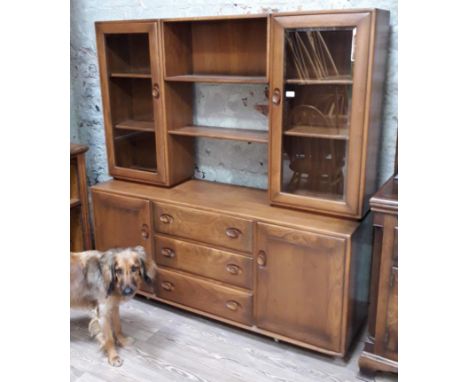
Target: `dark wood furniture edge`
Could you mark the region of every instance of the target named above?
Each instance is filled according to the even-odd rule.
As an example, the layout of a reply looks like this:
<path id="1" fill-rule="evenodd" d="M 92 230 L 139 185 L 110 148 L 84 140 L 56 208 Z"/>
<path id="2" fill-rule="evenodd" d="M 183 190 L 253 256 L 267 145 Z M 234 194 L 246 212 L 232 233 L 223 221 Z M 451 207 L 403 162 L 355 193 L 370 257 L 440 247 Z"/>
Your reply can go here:
<path id="1" fill-rule="evenodd" d="M 378 371 L 389 372 L 394 373 L 398 373 L 398 362 L 390 360 L 386 358 L 373 354 L 370 348 L 371 344 L 367 343 L 359 359 L 359 367 L 363 372 L 368 373 Z"/>
<path id="2" fill-rule="evenodd" d="M 370 206 L 372 211 L 377 212 L 383 212 L 393 214 L 398 214 L 398 179 L 395 179 L 395 176 L 392 176 L 382 185 L 374 196 L 370 200 Z"/>
<path id="3" fill-rule="evenodd" d="M 71 156 L 75 156 L 81 153 L 86 153 L 84 152 L 88 151 L 89 147 L 85 145 L 70 143 L 70 154 Z"/>

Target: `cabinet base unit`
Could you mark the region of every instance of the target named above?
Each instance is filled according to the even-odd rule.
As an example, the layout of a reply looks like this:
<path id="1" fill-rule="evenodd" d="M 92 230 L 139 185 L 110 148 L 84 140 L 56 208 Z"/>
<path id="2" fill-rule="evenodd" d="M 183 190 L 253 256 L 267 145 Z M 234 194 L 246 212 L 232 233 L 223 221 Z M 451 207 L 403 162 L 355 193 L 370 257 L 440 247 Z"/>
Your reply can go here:
<path id="1" fill-rule="evenodd" d="M 371 227 L 369 215 L 361 222 L 318 215 L 271 206 L 266 191 L 195 180 L 191 180 L 169 189 L 115 180 L 92 187 L 97 248 L 102 250 L 118 246 L 143 245 L 156 262 L 158 270 L 153 287 L 140 292 L 144 296 L 242 328 L 303 347 L 336 356 L 344 356 L 356 333 L 366 318 L 371 256 Z"/>

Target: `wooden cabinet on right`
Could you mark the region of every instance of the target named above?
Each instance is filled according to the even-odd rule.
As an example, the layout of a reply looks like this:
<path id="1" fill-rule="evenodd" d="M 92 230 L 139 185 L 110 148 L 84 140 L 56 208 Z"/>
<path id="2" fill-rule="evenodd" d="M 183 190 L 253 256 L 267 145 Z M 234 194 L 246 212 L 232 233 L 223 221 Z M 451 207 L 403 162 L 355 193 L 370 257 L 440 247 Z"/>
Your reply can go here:
<path id="1" fill-rule="evenodd" d="M 364 371 L 381 371 L 398 372 L 398 366 L 398 182 L 397 178 L 393 177 L 387 181 L 371 200 L 371 209 L 375 212 L 374 223 L 374 239 L 369 321 L 369 332 L 365 347 L 359 361 L 360 368 Z"/>
<path id="2" fill-rule="evenodd" d="M 267 330 L 332 351 L 340 352 L 341 329 L 342 319 L 346 241 L 342 238 L 333 237 L 276 226 L 258 223 L 256 260 L 257 265 L 256 321 L 259 328 Z"/>
<path id="3" fill-rule="evenodd" d="M 382 105 L 389 17 L 388 11 L 368 10 L 290 14 L 275 14 L 272 18 L 272 67 L 270 85 L 270 198 L 274 204 L 360 219 L 368 212 L 368 198 L 377 190 L 377 158 L 381 124 L 380 120 Z"/>

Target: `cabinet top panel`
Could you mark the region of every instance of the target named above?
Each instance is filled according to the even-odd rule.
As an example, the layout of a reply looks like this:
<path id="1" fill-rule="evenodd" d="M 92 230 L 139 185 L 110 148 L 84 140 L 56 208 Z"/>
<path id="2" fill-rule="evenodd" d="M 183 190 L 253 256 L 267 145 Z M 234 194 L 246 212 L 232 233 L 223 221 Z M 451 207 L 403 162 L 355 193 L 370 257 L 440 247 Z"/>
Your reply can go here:
<path id="1" fill-rule="evenodd" d="M 96 21 L 96 24 L 119 23 L 133 23 L 138 22 L 145 23 L 161 21 L 166 22 L 203 21 L 209 21 L 237 19 L 244 19 L 267 18 L 270 16 L 276 17 L 298 15 L 326 14 L 347 13 L 377 12 L 388 12 L 387 10 L 372 8 L 357 8 L 355 9 L 344 9 L 322 10 L 311 10 L 284 12 L 277 12 L 258 14 L 248 14 L 226 15 L 205 16 L 170 18 L 139 19 L 125 20 Z"/>
<path id="2" fill-rule="evenodd" d="M 209 211 L 226 213 L 237 216 L 261 221 L 329 235 L 349 237 L 359 226 L 359 222 L 343 219 L 334 218 L 300 211 L 270 206 L 267 192 L 260 190 L 244 187 L 221 184 L 197 180 L 191 180 L 171 188 L 155 187 L 141 184 L 112 180 L 92 187 L 94 191 L 114 193 L 157 201 L 171 203 Z"/>

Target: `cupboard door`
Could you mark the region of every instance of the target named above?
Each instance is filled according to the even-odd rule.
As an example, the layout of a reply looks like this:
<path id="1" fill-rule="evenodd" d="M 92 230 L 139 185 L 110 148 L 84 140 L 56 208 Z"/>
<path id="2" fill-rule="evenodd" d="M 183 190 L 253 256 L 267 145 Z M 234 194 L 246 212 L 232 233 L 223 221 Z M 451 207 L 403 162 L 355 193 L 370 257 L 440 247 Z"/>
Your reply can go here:
<path id="1" fill-rule="evenodd" d="M 333 214 L 360 217 L 360 201 L 363 197 L 361 187 L 363 175 L 361 171 L 366 113 L 366 87 L 368 71 L 371 13 L 357 13 L 301 15 L 273 17 L 273 56 L 270 90 L 271 130 L 272 151 L 270 149 L 272 168 L 270 180 L 271 198 L 274 204 L 297 206 L 305 209 L 328 212 Z"/>
<path id="2" fill-rule="evenodd" d="M 145 200 L 96 192 L 92 193 L 93 198 L 94 220 L 96 249 L 103 251 L 110 249 L 110 248 L 129 247 L 140 245 L 144 247 L 148 257 L 153 255 L 151 233 L 151 215 L 150 202 Z M 144 285 L 143 290 L 152 293 L 152 289 Z"/>
<path id="3" fill-rule="evenodd" d="M 118 178 L 164 184 L 167 178 L 164 151 L 166 138 L 163 129 L 162 107 L 159 87 L 162 77 L 159 64 L 158 23 L 123 23 L 97 23 L 96 27 L 103 107 L 110 174 Z"/>
<path id="4" fill-rule="evenodd" d="M 258 327 L 267 330 L 332 351 L 339 352 L 342 344 L 342 319 L 346 239 L 331 237 L 259 223 L 257 233 L 257 248 L 256 252 L 257 278 L 255 301 L 256 322 Z"/>

